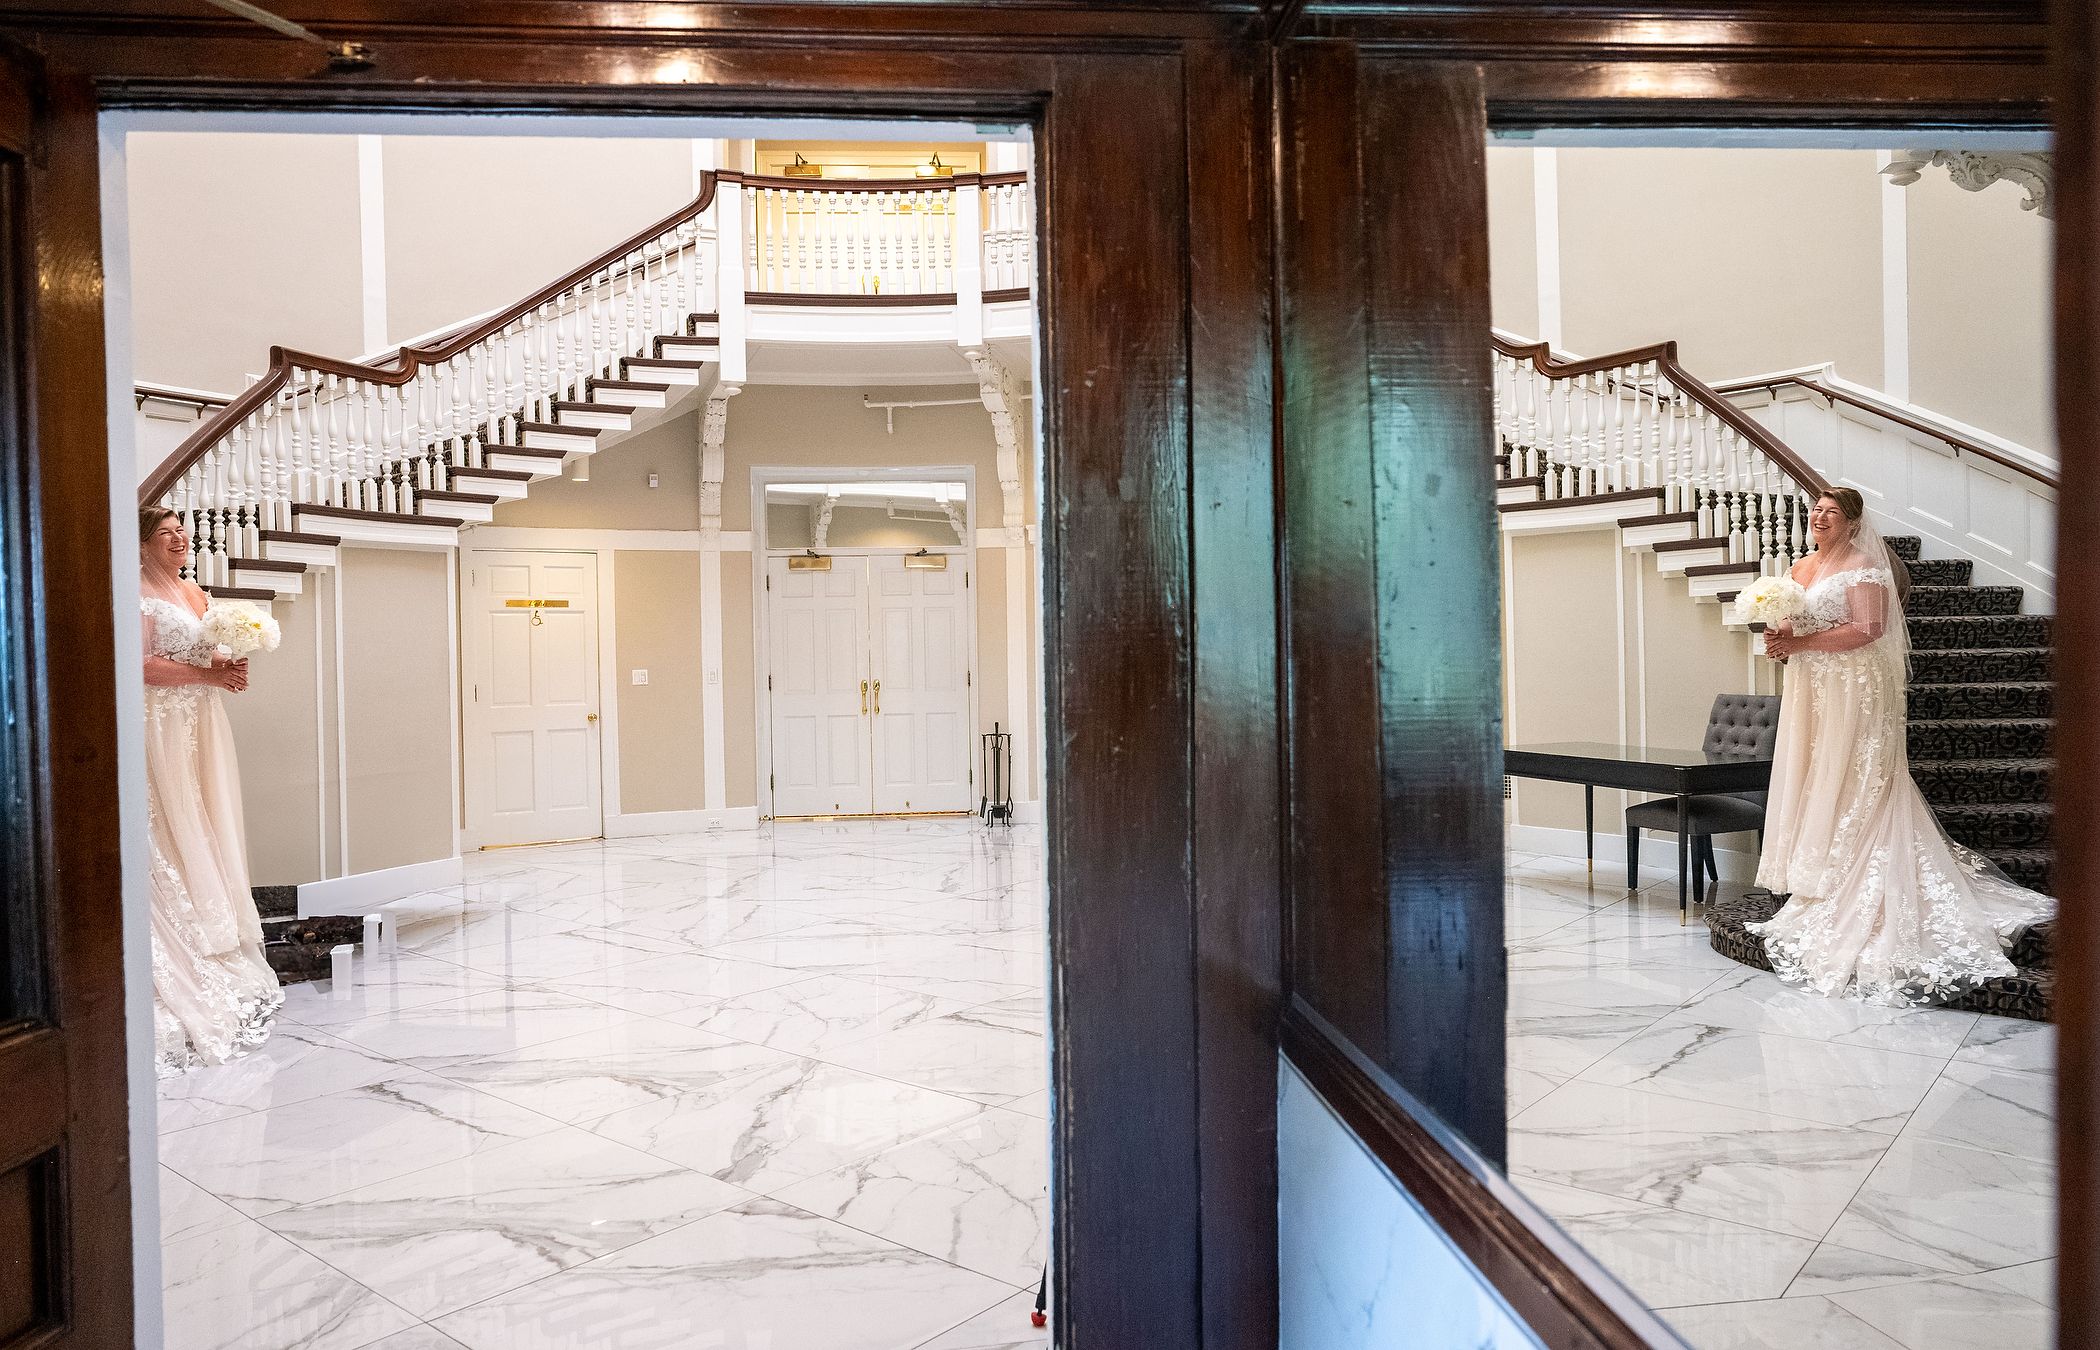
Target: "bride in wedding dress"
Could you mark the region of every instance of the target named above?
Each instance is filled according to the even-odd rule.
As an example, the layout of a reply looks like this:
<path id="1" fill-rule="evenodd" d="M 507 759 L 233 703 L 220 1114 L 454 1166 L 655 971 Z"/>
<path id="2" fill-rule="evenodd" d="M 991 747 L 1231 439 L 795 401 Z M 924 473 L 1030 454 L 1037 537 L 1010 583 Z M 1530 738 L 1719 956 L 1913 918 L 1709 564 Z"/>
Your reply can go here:
<path id="1" fill-rule="evenodd" d="M 189 539 L 180 517 L 162 507 L 141 511 L 141 613 L 144 655 L 148 804 L 151 845 L 150 901 L 156 1070 L 163 1077 L 238 1057 L 266 1039 L 272 1019 L 284 996 L 263 954 L 261 927 L 249 884 L 238 773 L 221 693 L 243 691 L 247 684 L 246 662 L 230 660 L 203 637 L 204 592 L 179 574 L 189 555 Z"/>
<path id="2" fill-rule="evenodd" d="M 1816 551 L 1795 565 L 1792 578 L 1807 590 L 1807 615 L 1766 633 L 1766 653 L 1788 663 L 1757 883 L 1791 899 L 1770 921 L 1747 926 L 1762 935 L 1774 972 L 1822 995 L 1845 995 L 1893 1006 L 1927 1006 L 1954 1001 L 1987 979 L 2014 974 L 2004 946 L 2019 930 L 2056 912 L 2052 898 L 2015 885 L 1984 857 L 1948 838 L 1909 774 L 1905 704 L 1909 647 L 1902 607 L 1905 574 L 1865 514 L 1861 495 L 1850 488 L 1833 488 L 1819 498 L 1809 516 Z"/>

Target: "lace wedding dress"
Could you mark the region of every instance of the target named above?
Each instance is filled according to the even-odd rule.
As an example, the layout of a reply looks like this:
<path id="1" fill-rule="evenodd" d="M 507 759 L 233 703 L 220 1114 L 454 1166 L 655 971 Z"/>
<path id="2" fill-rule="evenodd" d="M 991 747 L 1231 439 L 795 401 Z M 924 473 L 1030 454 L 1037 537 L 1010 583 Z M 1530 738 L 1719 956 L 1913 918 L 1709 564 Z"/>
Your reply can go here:
<path id="1" fill-rule="evenodd" d="M 1863 644 L 1844 651 L 1799 650 L 1789 658 L 1757 882 L 1792 898 L 1770 921 L 1747 926 L 1762 936 L 1775 973 L 1822 995 L 1845 995 L 1899 1007 L 1952 1002 L 1987 979 L 2014 973 L 2003 944 L 2022 928 L 2055 912 L 2052 898 L 2017 886 L 1981 855 L 1948 839 L 1909 773 L 1906 738 L 1907 644 L 1893 575 L 1877 549 L 1844 557 L 1807 587 L 1808 618 L 1796 621 L 1796 635 L 1839 632 Z"/>
<path id="2" fill-rule="evenodd" d="M 237 1057 L 264 1040 L 283 993 L 262 951 L 262 932 L 249 884 L 238 775 L 232 737 L 219 689 L 210 685 L 149 686 L 145 688 L 148 803 L 151 843 L 150 900 L 156 1070 L 163 1077 Z M 156 597 L 141 600 L 147 652 L 198 667 L 210 665 L 214 648 L 203 640 L 201 620 L 185 608 Z"/>

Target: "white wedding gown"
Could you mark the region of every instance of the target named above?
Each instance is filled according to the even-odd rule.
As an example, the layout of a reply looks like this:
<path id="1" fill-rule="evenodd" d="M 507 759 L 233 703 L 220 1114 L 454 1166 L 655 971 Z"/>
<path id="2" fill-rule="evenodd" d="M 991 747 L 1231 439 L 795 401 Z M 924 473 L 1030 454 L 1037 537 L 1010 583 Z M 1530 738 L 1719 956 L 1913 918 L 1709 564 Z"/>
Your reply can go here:
<path id="1" fill-rule="evenodd" d="M 156 1070 L 163 1077 L 238 1057 L 265 1040 L 283 993 L 262 952 L 262 932 L 249 883 L 238 773 L 221 691 L 212 685 L 149 686 L 145 688 L 148 803 L 151 843 L 150 905 Z M 214 649 L 203 640 L 201 621 L 187 609 L 156 597 L 141 603 L 147 652 L 186 664 L 208 666 Z"/>
<path id="2" fill-rule="evenodd" d="M 1757 882 L 1792 898 L 1769 922 L 1747 926 L 1762 936 L 1775 973 L 1822 995 L 1846 995 L 1898 1007 L 1952 1002 L 1987 979 L 2015 973 L 2003 946 L 2020 929 L 2055 912 L 2053 899 L 2014 884 L 1983 856 L 1948 839 L 1909 773 L 1906 730 L 1906 654 L 1892 573 L 1884 567 L 1861 566 L 1816 579 L 1807 589 L 1809 618 L 1796 621 L 1797 636 L 1848 628 L 1871 641 L 1846 652 L 1797 651 L 1788 661 Z"/>

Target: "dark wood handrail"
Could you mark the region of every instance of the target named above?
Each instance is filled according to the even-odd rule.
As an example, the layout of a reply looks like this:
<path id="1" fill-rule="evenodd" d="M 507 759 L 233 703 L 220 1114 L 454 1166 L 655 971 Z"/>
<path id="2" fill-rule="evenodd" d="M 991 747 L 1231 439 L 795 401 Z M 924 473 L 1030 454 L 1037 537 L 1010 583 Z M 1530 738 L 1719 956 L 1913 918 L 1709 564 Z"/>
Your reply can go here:
<path id="1" fill-rule="evenodd" d="M 717 173 L 719 181 L 753 187 L 818 192 L 867 193 L 890 192 L 938 192 L 961 186 L 995 187 L 1022 183 L 1028 179 L 1025 171 L 988 174 L 961 172 L 942 177 L 893 179 L 831 179 L 800 177 L 765 176 L 725 170 Z"/>
<path id="2" fill-rule="evenodd" d="M 1677 360 L 1677 343 L 1670 341 L 1577 361 L 1563 361 L 1554 356 L 1548 343 L 1519 344 L 1490 331 L 1490 342 L 1499 353 L 1529 362 L 1550 378 L 1570 378 L 1652 361 L 1660 374 L 1667 375 L 1674 385 L 1765 454 L 1808 495 L 1819 495 L 1829 488 L 1828 482 L 1782 441 L 1714 389 L 1687 372 Z"/>
<path id="3" fill-rule="evenodd" d="M 202 423 L 140 486 L 139 501 L 142 506 L 156 503 L 229 430 L 275 398 L 297 367 L 377 384 L 397 386 L 408 383 L 420 369 L 442 363 L 533 310 L 585 282 L 708 208 L 715 196 L 718 175 L 704 172 L 698 195 L 691 202 L 511 306 L 424 347 L 404 346 L 372 363 L 338 359 L 272 345 L 268 369 L 263 377 Z"/>
<path id="4" fill-rule="evenodd" d="M 1890 422 L 1933 437 L 1963 452 L 1973 454 L 2034 479 L 2055 491 L 2059 486 L 2058 479 L 2044 471 L 2018 461 L 1996 450 L 1879 406 L 1841 389 L 1798 375 L 1786 375 L 1772 378 L 1739 380 L 1716 386 L 1715 392 L 1724 395 L 1758 389 L 1770 391 L 1789 384 L 1803 387 L 1831 399 L 1860 408 Z"/>
<path id="5" fill-rule="evenodd" d="M 1549 1350 L 1686 1350 L 1684 1343 L 1472 1148 L 1392 1080 L 1295 994 L 1280 1019 L 1282 1054 L 1361 1142 Z"/>

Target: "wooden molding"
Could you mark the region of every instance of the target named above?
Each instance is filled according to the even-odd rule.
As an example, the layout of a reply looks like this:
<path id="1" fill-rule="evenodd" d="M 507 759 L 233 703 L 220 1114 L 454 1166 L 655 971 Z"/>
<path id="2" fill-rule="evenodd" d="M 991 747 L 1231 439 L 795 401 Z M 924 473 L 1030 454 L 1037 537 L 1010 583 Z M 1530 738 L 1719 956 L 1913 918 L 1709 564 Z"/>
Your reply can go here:
<path id="1" fill-rule="evenodd" d="M 1298 997 L 1293 996 L 1283 1015 L 1280 1033 L 1281 1053 L 1549 1350 L 1686 1350 L 1685 1344 L 1463 1139 L 1438 1120 Z"/>

